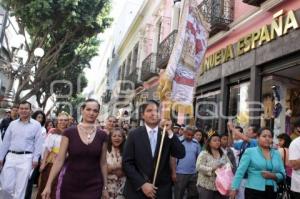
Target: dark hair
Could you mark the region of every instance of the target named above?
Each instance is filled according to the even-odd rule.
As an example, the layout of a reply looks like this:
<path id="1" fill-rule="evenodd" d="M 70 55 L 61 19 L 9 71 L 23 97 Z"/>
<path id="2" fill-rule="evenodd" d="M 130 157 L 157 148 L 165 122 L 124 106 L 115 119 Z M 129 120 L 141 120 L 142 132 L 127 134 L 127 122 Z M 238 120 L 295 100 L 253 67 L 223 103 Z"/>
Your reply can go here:
<path id="1" fill-rule="evenodd" d="M 98 101 L 94 99 L 90 98 L 86 100 L 85 100 L 83 104 L 81 106 L 82 109 L 86 109 L 85 108 L 87 104 L 87 103 L 92 102 L 96 102 L 98 106 L 98 111 L 100 111 L 100 105 Z"/>
<path id="2" fill-rule="evenodd" d="M 157 108 L 159 108 L 159 103 L 157 101 L 153 100 L 147 100 L 146 102 L 141 105 L 141 114 L 144 114 L 145 111 L 148 106 L 148 105 L 152 104 L 156 105 Z"/>
<path id="3" fill-rule="evenodd" d="M 13 107 L 12 105 L 11 109 L 16 108 L 17 108 L 18 110 L 19 106 L 18 104 L 13 104 Z"/>
<path id="4" fill-rule="evenodd" d="M 258 134 L 258 138 L 262 133 L 263 131 L 267 130 L 271 132 L 272 138 L 274 135 L 273 131 L 269 128 L 265 127 L 262 128 L 260 128 L 257 134 Z"/>
<path id="5" fill-rule="evenodd" d="M 256 125 L 250 125 L 249 128 L 252 128 L 253 132 L 257 134 L 259 129 L 260 128 Z"/>
<path id="6" fill-rule="evenodd" d="M 195 132 L 195 128 L 194 128 L 190 126 L 185 126 L 184 129 L 184 131 L 192 131 L 194 135 Z"/>
<path id="7" fill-rule="evenodd" d="M 292 141 L 289 135 L 285 133 L 281 133 L 283 134 L 280 134 L 276 137 L 279 139 L 283 139 L 284 141 L 283 149 L 284 148 L 289 148 L 291 141 Z"/>
<path id="8" fill-rule="evenodd" d="M 23 101 L 18 104 L 21 105 L 28 104 L 30 108 L 30 111 L 32 106 L 30 102 L 26 101 Z"/>
<path id="9" fill-rule="evenodd" d="M 207 140 L 207 135 L 204 131 L 200 129 L 196 129 L 194 132 L 195 135 L 196 132 L 200 132 L 202 136 L 201 135 L 201 140 L 199 142 L 201 146 L 202 147 L 205 143 L 204 144 L 205 140 L 205 137 Z"/>
<path id="10" fill-rule="evenodd" d="M 228 137 L 228 134 L 226 133 L 222 133 L 220 136 L 220 138 L 224 137 Z"/>
<path id="11" fill-rule="evenodd" d="M 45 123 L 45 127 L 48 132 L 47 126 L 48 128 L 49 123 L 52 123 L 53 127 L 55 127 L 54 122 L 51 120 L 47 120 Z"/>
<path id="12" fill-rule="evenodd" d="M 39 111 L 35 111 L 32 115 L 32 118 L 36 120 L 37 117 L 39 117 L 37 116 L 41 114 L 43 118 L 41 122 L 40 122 L 42 127 L 43 126 L 44 126 L 46 121 L 46 117 L 43 111 L 37 110 Z"/>
<path id="13" fill-rule="evenodd" d="M 241 132 L 239 133 L 243 133 L 243 128 L 239 126 L 236 126 L 235 129 L 237 129 Z"/>
<path id="14" fill-rule="evenodd" d="M 111 131 L 113 132 L 110 132 L 107 146 L 107 151 L 110 152 L 112 151 L 112 136 L 115 131 L 117 131 L 121 132 L 122 138 L 123 136 L 123 141 L 120 146 L 120 152 L 122 155 L 124 146 L 126 140 L 126 136 L 124 130 L 120 128 L 115 128 Z"/>
<path id="15" fill-rule="evenodd" d="M 209 154 L 213 155 L 212 153 L 211 146 L 210 148 L 209 144 L 212 139 L 212 137 L 219 137 L 219 138 L 221 137 L 217 134 L 219 133 L 216 133 L 214 134 L 208 138 L 208 141 L 207 139 L 205 150 L 208 151 Z M 223 156 L 223 152 L 221 148 L 221 146 L 218 150 L 220 154 L 221 158 Z"/>

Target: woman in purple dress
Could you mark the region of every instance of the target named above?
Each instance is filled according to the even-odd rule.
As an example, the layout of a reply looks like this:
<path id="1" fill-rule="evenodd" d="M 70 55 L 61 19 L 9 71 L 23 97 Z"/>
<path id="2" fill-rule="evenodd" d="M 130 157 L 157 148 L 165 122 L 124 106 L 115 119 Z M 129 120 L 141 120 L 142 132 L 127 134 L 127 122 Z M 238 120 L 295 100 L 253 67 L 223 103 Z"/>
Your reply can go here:
<path id="1" fill-rule="evenodd" d="M 96 100 L 89 99 L 81 106 L 82 116 L 82 122 L 76 126 L 71 127 L 65 130 L 61 143 L 60 150 L 55 162 L 51 170 L 47 184 L 42 194 L 44 199 L 49 199 L 51 191 L 51 184 L 62 168 L 65 164 L 65 173 L 62 180 L 60 194 L 61 199 L 100 199 L 101 197 L 107 199 L 109 198 L 107 188 L 107 164 L 106 160 L 107 146 L 107 134 L 96 127 L 96 119 L 99 113 L 100 105 Z M 66 153 L 69 156 L 66 158 Z"/>

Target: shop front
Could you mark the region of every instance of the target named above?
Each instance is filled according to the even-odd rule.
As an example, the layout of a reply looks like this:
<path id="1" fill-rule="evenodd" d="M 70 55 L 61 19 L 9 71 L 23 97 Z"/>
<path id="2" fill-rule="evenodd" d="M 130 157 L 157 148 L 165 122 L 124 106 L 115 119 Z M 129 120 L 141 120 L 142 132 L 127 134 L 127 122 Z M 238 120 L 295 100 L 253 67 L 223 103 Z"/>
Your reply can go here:
<path id="1" fill-rule="evenodd" d="M 300 120 L 300 30 L 300 10 L 282 10 L 274 12 L 273 19 L 266 24 L 259 27 L 254 31 L 243 34 L 233 42 L 226 45 L 219 49 L 215 49 L 207 55 L 204 63 L 202 66 L 202 73 L 198 80 L 198 86 L 196 90 L 195 108 L 197 127 L 202 128 L 214 128 L 221 132 L 226 131 L 226 123 L 230 120 L 237 125 L 245 128 L 250 125 L 255 125 L 268 127 L 274 130 L 275 136 L 281 133 L 291 133 L 293 130 L 293 125 Z M 218 103 L 212 106 L 211 100 Z M 205 117 L 208 115 L 212 117 Z"/>
<path id="2" fill-rule="evenodd" d="M 268 127 L 274 130 L 275 135 L 282 133 L 292 134 L 294 129 L 294 125 L 300 121 L 300 58 L 299 53 L 293 55 L 298 59 L 290 58 L 283 59 L 279 63 L 263 67 L 261 72 L 262 78 L 262 82 L 261 101 L 263 105 L 263 111 L 261 114 L 261 118 L 260 125 Z"/>
<path id="3" fill-rule="evenodd" d="M 196 126 L 201 129 L 205 131 L 209 131 L 211 128 L 216 129 L 218 128 L 218 116 L 217 118 L 218 112 L 218 103 L 220 99 L 220 95 L 221 91 L 219 89 L 215 91 L 211 91 L 205 94 L 198 96 L 196 102 L 196 116 L 197 114 L 196 121 Z"/>

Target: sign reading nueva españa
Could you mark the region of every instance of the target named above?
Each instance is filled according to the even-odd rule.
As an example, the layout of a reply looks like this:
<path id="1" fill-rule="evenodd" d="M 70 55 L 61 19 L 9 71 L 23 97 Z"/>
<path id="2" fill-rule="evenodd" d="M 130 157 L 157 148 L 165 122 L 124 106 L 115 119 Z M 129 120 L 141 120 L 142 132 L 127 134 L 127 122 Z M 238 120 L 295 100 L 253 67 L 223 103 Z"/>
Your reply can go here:
<path id="1" fill-rule="evenodd" d="M 273 19 L 271 24 L 265 25 L 258 30 L 251 33 L 246 36 L 241 38 L 236 44 L 230 44 L 205 58 L 205 61 L 201 64 L 202 74 L 207 71 L 219 65 L 229 61 L 252 50 L 265 44 L 277 38 L 286 34 L 291 30 L 294 30 L 300 27 L 299 26 L 294 11 L 288 11 L 286 15 L 284 15 L 283 9 L 273 15 Z M 234 49 L 234 45 L 236 45 L 236 52 Z"/>

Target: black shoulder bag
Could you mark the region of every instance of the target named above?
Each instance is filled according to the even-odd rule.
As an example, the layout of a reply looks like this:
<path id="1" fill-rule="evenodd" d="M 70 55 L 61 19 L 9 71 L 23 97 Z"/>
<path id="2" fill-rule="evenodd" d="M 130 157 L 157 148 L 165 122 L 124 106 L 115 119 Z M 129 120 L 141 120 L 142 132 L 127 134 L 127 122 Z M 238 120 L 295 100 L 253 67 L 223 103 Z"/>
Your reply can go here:
<path id="1" fill-rule="evenodd" d="M 283 177 L 283 181 L 279 183 L 278 182 L 277 198 L 275 199 L 291 199 L 291 193 L 290 188 L 286 181 L 286 177 L 282 172 L 281 174 Z M 283 147 L 284 153 L 284 167 L 286 167 L 286 162 L 285 164 L 286 156 L 286 151 Z"/>

